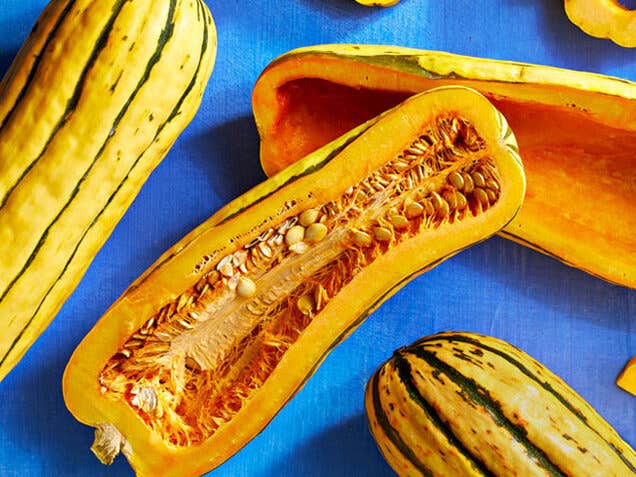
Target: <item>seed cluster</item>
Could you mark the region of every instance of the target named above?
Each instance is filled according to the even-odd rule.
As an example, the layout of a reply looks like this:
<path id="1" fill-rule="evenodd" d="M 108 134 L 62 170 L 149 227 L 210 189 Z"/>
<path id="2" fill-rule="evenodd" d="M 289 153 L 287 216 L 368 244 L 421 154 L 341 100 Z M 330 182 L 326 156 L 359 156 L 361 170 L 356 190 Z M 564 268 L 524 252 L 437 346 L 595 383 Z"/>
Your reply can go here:
<path id="1" fill-rule="evenodd" d="M 190 445 L 206 439 L 241 409 L 244 403 L 269 377 L 286 351 L 311 322 L 354 276 L 389 249 L 417 234 L 485 211 L 499 199 L 500 182 L 492 162 L 486 155 L 484 142 L 469 123 L 456 117 L 440 117 L 396 157 L 361 181 L 347 188 L 338 199 L 307 210 L 263 231 L 251 241 L 214 263 L 208 259 L 200 281 L 149 319 L 108 362 L 100 376 L 102 391 L 125 400 L 156 431 L 174 445 Z"/>

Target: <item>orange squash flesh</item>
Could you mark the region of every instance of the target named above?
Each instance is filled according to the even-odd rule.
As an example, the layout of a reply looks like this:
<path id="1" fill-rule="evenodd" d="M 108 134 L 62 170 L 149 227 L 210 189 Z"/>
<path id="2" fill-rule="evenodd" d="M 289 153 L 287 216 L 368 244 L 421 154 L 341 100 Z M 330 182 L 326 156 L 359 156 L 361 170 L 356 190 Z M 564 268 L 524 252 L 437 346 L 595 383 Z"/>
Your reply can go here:
<path id="1" fill-rule="evenodd" d="M 636 281 L 636 203 L 633 199 L 636 188 L 636 85 L 624 80 L 546 67 L 465 57 L 443 53 L 400 48 L 363 45 L 325 45 L 293 51 L 272 62 L 261 75 L 253 91 L 253 108 L 261 139 L 261 162 L 266 173 L 272 174 L 347 130 L 401 101 L 413 93 L 442 85 L 462 85 L 480 90 L 506 116 L 517 137 L 528 175 L 528 192 L 522 211 L 501 234 L 612 282 L 634 288 Z"/>
<path id="2" fill-rule="evenodd" d="M 121 296 L 77 347 L 64 373 L 63 388 L 67 408 L 82 422 L 100 429 L 93 450 L 107 463 L 121 450 L 140 476 L 197 476 L 219 465 L 257 435 L 302 386 L 326 355 L 401 285 L 464 248 L 491 235 L 511 220 L 524 198 L 525 180 L 513 135 L 502 115 L 482 96 L 464 88 L 447 88 L 417 95 L 288 168 L 222 209 L 167 252 Z M 305 226 L 303 242 L 291 241 L 292 227 Z"/>

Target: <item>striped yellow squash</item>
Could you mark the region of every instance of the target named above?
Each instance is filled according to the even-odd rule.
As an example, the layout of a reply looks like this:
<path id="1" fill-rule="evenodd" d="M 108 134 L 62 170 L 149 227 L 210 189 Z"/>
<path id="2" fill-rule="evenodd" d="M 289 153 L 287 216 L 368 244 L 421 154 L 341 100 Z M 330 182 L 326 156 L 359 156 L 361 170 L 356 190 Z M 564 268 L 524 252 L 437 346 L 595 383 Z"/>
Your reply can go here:
<path id="1" fill-rule="evenodd" d="M 563 381 L 527 354 L 505 342 L 494 338 L 463 332 L 447 332 L 424 338 L 407 347 L 397 350 L 392 358 L 375 373 L 368 384 L 365 403 L 371 431 L 387 461 L 400 476 L 454 477 L 475 476 L 519 477 L 556 476 L 624 477 L 636 475 L 636 453 L 592 407 Z"/>
<path id="2" fill-rule="evenodd" d="M 212 18 L 202 0 L 54 0 L 47 6 L 0 86 L 0 331 L 0 380 L 9 372 L 52 319 L 77 284 L 89 264 L 152 171 L 196 112 L 213 66 L 216 50 L 216 35 Z"/>

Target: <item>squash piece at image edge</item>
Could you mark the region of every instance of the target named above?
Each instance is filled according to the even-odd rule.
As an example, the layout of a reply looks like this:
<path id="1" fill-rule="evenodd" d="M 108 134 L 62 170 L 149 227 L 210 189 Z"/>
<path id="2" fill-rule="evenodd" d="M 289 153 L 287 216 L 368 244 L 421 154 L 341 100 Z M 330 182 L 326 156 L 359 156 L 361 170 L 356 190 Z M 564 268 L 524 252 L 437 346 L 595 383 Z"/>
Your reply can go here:
<path id="1" fill-rule="evenodd" d="M 563 262 L 614 283 L 636 288 L 636 203 L 633 199 L 636 181 L 636 85 L 628 81 L 589 73 L 390 46 L 360 45 L 322 45 L 292 51 L 273 61 L 262 73 L 253 91 L 253 109 L 261 140 L 261 162 L 266 173 L 271 174 L 417 92 L 444 85 L 462 85 L 479 90 L 505 115 L 516 135 L 528 177 L 528 192 L 522 210 L 501 235 L 554 257 Z"/>
<path id="2" fill-rule="evenodd" d="M 55 316 L 148 177 L 196 113 L 216 57 L 216 34 L 213 19 L 202 0 L 153 0 L 132 2 L 125 0 L 54 0 L 48 5 L 0 85 L 0 327 L 0 380 L 11 370 Z"/>
<path id="3" fill-rule="evenodd" d="M 608 39 L 621 46 L 631 48 L 636 47 L 636 11 L 628 9 L 617 0 L 565 0 L 565 10 L 569 19 L 583 31 L 593 37 Z"/>
<path id="4" fill-rule="evenodd" d="M 365 404 L 370 429 L 382 454 L 400 477 L 432 477 L 587 476 L 624 477 L 636 474 L 636 453 L 594 409 L 562 380 L 541 364 L 522 351 L 499 339 L 467 332 L 446 332 L 427 337 L 396 351 L 391 359 L 376 371 L 367 385 Z"/>
<path id="5" fill-rule="evenodd" d="M 195 476 L 220 465 L 254 437 L 296 393 L 330 351 L 403 284 L 461 250 L 496 233 L 511 220 L 524 200 L 525 178 L 513 134 L 502 115 L 482 96 L 469 89 L 452 87 L 420 94 L 352 131 L 237 198 L 171 248 L 121 296 L 77 347 L 66 369 L 62 385 L 67 406 L 80 421 L 97 428 L 93 451 L 108 464 L 120 449 L 140 476 Z"/>
<path id="6" fill-rule="evenodd" d="M 628 392 L 636 396 L 636 356 L 630 359 L 618 377 L 616 383 L 619 387 Z"/>

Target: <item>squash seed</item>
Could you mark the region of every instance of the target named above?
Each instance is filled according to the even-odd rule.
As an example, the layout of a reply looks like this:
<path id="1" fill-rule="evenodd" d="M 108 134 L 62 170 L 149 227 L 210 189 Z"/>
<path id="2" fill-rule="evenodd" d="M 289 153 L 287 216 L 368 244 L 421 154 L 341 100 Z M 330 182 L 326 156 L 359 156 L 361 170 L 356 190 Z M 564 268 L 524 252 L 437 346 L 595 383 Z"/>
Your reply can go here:
<path id="1" fill-rule="evenodd" d="M 460 192 L 456 192 L 457 205 L 457 209 L 462 210 L 467 206 L 467 200 L 465 196 Z"/>
<path id="2" fill-rule="evenodd" d="M 307 229 L 305 233 L 305 240 L 310 243 L 314 243 L 323 240 L 326 236 L 328 231 L 327 226 L 321 223 L 312 223 Z"/>
<path id="3" fill-rule="evenodd" d="M 449 190 L 445 192 L 443 196 L 446 201 L 448 204 L 450 210 L 454 210 L 458 208 L 458 203 L 456 195 L 454 191 L 450 190 Z"/>
<path id="4" fill-rule="evenodd" d="M 465 194 L 469 194 L 473 192 L 474 188 L 474 182 L 471 176 L 467 173 L 463 173 L 462 176 L 464 183 L 463 191 Z"/>
<path id="5" fill-rule="evenodd" d="M 473 194 L 476 200 L 483 206 L 485 206 L 489 205 L 489 199 L 487 194 L 485 190 L 481 188 L 477 187 L 475 189 Z"/>
<path id="6" fill-rule="evenodd" d="M 459 190 L 463 189 L 465 183 L 463 178 L 461 174 L 457 172 L 452 172 L 448 177 L 448 182 L 454 187 Z"/>
<path id="7" fill-rule="evenodd" d="M 389 216 L 389 220 L 394 227 L 398 229 L 406 228 L 407 227 L 409 223 L 407 218 L 403 215 L 399 214 L 393 214 Z"/>
<path id="8" fill-rule="evenodd" d="M 377 226 L 373 228 L 373 233 L 375 237 L 378 241 L 384 241 L 382 242 L 388 241 L 392 238 L 392 234 L 391 231 L 387 228 L 379 226 Z"/>
<path id="9" fill-rule="evenodd" d="M 496 181 L 492 179 L 488 179 L 486 182 L 486 185 L 487 189 L 495 191 L 499 191 L 499 185 Z"/>
<path id="10" fill-rule="evenodd" d="M 308 209 L 301 213 L 299 217 L 299 222 L 301 226 L 307 227 L 314 223 L 318 220 L 319 213 L 319 209 Z"/>
<path id="11" fill-rule="evenodd" d="M 352 238 L 355 245 L 362 247 L 366 247 L 372 244 L 372 239 L 370 235 L 363 231 L 359 230 L 352 230 Z"/>
<path id="12" fill-rule="evenodd" d="M 494 204 L 497 200 L 498 197 L 496 192 L 494 190 L 490 189 L 487 189 L 485 190 L 489 200 L 490 204 Z"/>
<path id="13" fill-rule="evenodd" d="M 441 198 L 441 203 L 439 208 L 437 209 L 437 213 L 440 218 L 445 218 L 449 216 L 450 214 L 450 208 L 449 203 L 442 199 Z"/>
<path id="14" fill-rule="evenodd" d="M 304 240 L 305 232 L 305 228 L 299 225 L 294 225 L 296 226 L 291 227 L 287 233 L 285 237 L 285 241 L 289 247 Z"/>
<path id="15" fill-rule="evenodd" d="M 479 187 L 482 188 L 486 186 L 486 184 L 485 180 L 483 176 L 480 172 L 474 171 L 471 175 L 474 182 L 475 187 Z"/>
<path id="16" fill-rule="evenodd" d="M 416 202 L 411 202 L 406 205 L 405 210 L 404 212 L 407 218 L 411 219 L 422 215 L 424 211 L 424 207 L 420 204 Z"/>
<path id="17" fill-rule="evenodd" d="M 238 295 L 242 297 L 252 297 L 256 292 L 256 284 L 250 279 L 246 277 L 239 277 L 236 290 Z"/>

